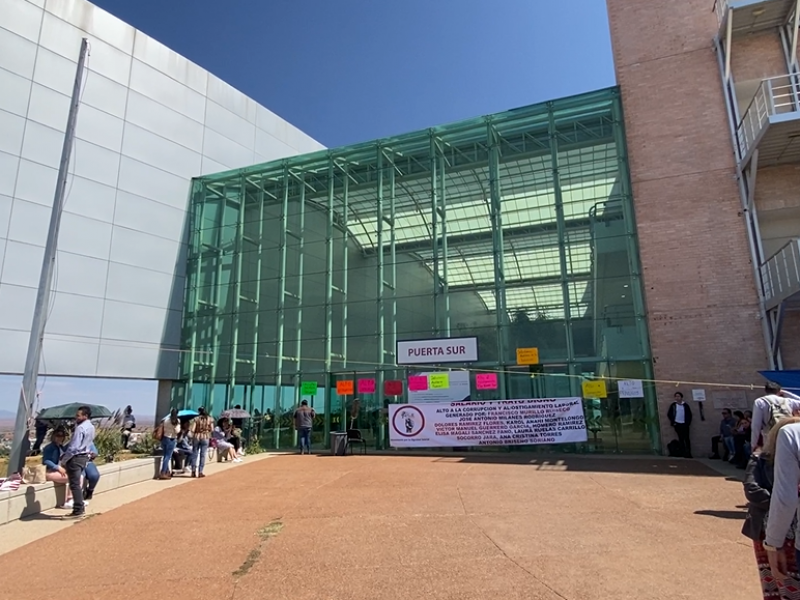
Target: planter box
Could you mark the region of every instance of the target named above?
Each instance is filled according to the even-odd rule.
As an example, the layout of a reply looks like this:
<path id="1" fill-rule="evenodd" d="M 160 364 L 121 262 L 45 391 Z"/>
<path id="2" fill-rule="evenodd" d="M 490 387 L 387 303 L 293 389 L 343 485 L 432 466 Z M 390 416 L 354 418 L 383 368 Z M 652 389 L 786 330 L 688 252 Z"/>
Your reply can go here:
<path id="1" fill-rule="evenodd" d="M 18 491 L 10 492 L 0 492 L 0 525 L 49 510 L 64 502 L 66 486 L 49 483 L 42 484 L 22 484 Z M 101 476 L 95 492 L 97 494 L 154 479 L 160 468 L 161 457 L 144 457 L 116 463 L 105 464 L 98 467 Z"/>

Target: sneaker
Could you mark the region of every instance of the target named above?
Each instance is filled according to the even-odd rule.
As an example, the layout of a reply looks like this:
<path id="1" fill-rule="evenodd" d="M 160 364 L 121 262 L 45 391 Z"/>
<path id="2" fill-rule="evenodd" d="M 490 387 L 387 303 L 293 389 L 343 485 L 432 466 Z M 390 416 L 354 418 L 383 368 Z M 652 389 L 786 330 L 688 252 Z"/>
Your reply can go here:
<path id="1" fill-rule="evenodd" d="M 235 463 L 240 463 L 244 461 L 240 458 L 236 458 L 232 461 Z"/>
<path id="2" fill-rule="evenodd" d="M 70 514 L 65 516 L 65 518 L 76 519 L 81 518 L 85 516 L 85 511 L 80 511 L 80 512 L 73 510 Z"/>
<path id="3" fill-rule="evenodd" d="M 87 502 L 92 499 L 93 495 L 93 490 L 86 490 L 84 493 L 84 501 Z"/>
<path id="4" fill-rule="evenodd" d="M 194 478 L 198 477 L 197 476 L 197 473 L 194 471 L 191 472 L 191 477 Z"/>
<path id="5" fill-rule="evenodd" d="M 204 473 L 199 473 L 197 477 L 200 478 L 204 478 L 206 477 Z"/>
<path id="6" fill-rule="evenodd" d="M 57 506 L 58 509 L 66 510 L 74 508 L 73 507 L 73 500 L 69 500 L 62 504 Z"/>

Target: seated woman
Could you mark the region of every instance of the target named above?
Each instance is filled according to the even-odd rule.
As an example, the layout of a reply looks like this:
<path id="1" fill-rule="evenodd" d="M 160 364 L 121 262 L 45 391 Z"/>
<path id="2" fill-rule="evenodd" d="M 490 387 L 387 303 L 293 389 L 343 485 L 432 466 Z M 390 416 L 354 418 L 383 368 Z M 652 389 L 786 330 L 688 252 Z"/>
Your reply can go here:
<path id="1" fill-rule="evenodd" d="M 191 423 L 187 420 L 182 423 L 177 439 L 176 447 L 172 458 L 173 470 L 185 474 L 193 453 L 192 434 L 190 430 Z"/>
<path id="2" fill-rule="evenodd" d="M 243 460 L 237 457 L 234 445 L 228 440 L 231 427 L 229 419 L 223 417 L 218 421 L 217 426 L 212 433 L 212 438 L 216 445 L 217 451 L 221 459 L 227 459 L 237 463 Z"/>
<path id="3" fill-rule="evenodd" d="M 69 482 L 65 469 L 60 464 L 60 459 L 63 452 L 63 446 L 66 440 L 66 430 L 63 426 L 59 426 L 51 432 L 50 443 L 43 448 L 42 461 L 46 468 L 46 481 L 66 485 L 65 502 L 57 507 L 61 509 L 68 509 L 72 508 L 72 503 L 71 492 L 68 484 Z"/>

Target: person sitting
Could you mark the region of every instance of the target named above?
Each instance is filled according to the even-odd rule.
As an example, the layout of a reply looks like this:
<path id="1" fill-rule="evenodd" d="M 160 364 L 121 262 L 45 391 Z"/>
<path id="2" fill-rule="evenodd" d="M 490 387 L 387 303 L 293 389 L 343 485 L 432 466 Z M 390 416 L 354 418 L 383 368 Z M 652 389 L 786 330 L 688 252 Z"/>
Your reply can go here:
<path id="1" fill-rule="evenodd" d="M 723 444 L 724 450 L 722 457 L 723 460 L 730 460 L 735 454 L 735 444 L 733 434 L 733 430 L 737 423 L 732 414 L 730 409 L 723 409 L 719 430 L 719 435 L 712 437 L 712 454 L 711 459 L 721 459 L 718 449 L 721 440 Z"/>
<path id="2" fill-rule="evenodd" d="M 100 478 L 100 474 L 96 464 L 93 462 L 99 454 L 97 448 L 93 442 L 90 447 L 91 453 L 84 472 L 84 488 L 83 493 L 85 502 L 92 499 L 93 493 Z"/>
<path id="3" fill-rule="evenodd" d="M 66 429 L 62 426 L 58 426 L 51 434 L 50 439 L 50 443 L 44 447 L 42 455 L 42 461 L 46 468 L 46 481 L 64 485 L 66 486 L 65 499 L 64 503 L 58 505 L 58 509 L 69 509 L 73 508 L 71 492 L 67 482 L 69 482 L 65 468 L 60 465 L 60 458 L 63 453 L 67 435 Z"/>
<path id="4" fill-rule="evenodd" d="M 231 429 L 230 419 L 224 418 L 219 419 L 217 426 L 212 433 L 212 438 L 215 442 L 219 458 L 222 460 L 226 459 L 235 462 L 242 462 L 242 459 L 237 457 L 235 446 L 228 440 Z"/>
<path id="5" fill-rule="evenodd" d="M 192 434 L 190 430 L 190 421 L 186 419 L 181 425 L 177 440 L 176 447 L 172 459 L 174 471 L 178 471 L 182 474 L 186 473 L 193 453 L 192 438 Z"/>

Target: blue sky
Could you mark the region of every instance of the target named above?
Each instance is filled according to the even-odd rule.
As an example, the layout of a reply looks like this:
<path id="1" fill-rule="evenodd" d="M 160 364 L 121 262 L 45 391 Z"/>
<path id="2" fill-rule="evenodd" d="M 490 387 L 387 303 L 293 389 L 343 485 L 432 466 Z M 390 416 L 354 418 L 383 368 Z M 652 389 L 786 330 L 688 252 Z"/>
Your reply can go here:
<path id="1" fill-rule="evenodd" d="M 93 0 L 97 4 L 225 80 L 327 146 L 332 147 L 388 136 L 615 85 L 605 0 L 406 0 L 400 2 L 365 0 Z M 42 397 L 42 406 L 84 400 L 115 408 L 131 403 L 140 415 L 153 413 L 156 383 L 46 378 Z M 16 410 L 20 378 L 1 377 L 0 382 L 0 410 Z"/>

